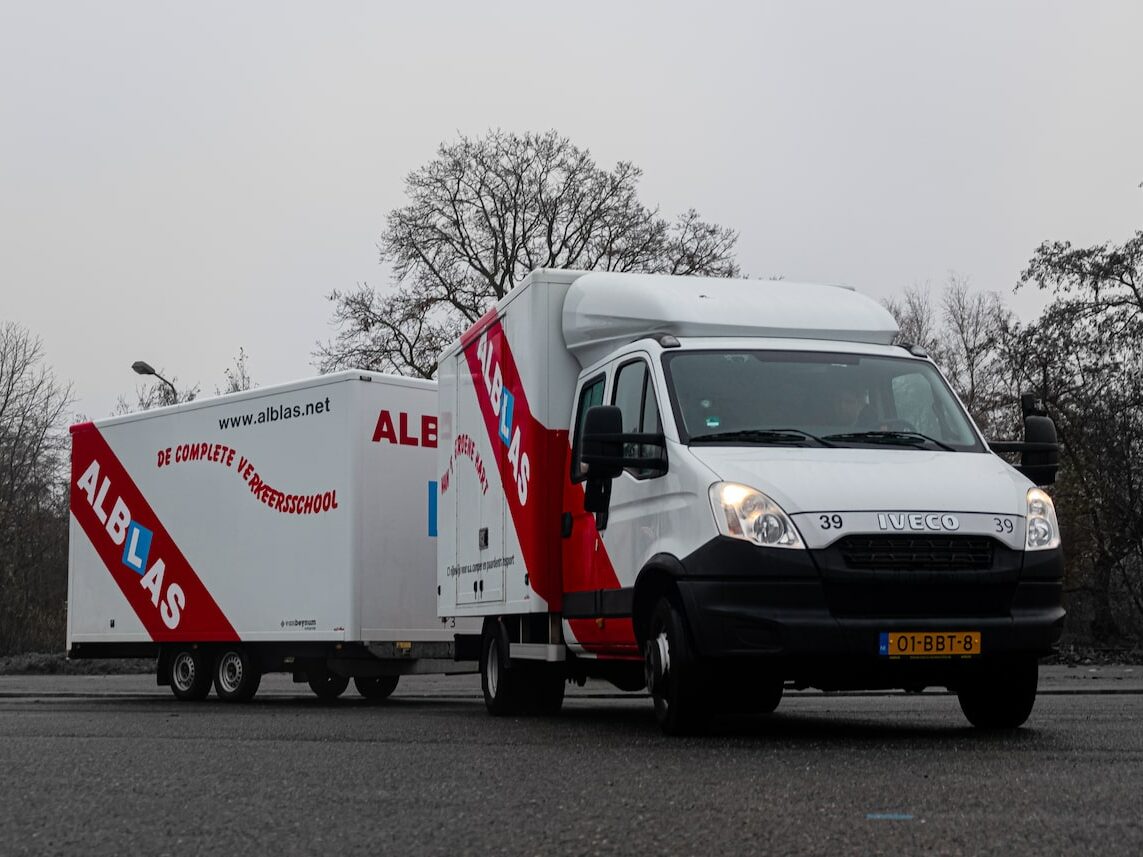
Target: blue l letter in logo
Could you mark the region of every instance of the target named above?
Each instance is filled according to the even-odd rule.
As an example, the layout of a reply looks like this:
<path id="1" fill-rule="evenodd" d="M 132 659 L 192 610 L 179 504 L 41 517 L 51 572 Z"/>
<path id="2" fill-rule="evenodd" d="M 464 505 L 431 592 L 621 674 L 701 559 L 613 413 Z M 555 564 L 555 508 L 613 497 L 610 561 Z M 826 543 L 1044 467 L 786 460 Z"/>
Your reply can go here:
<path id="1" fill-rule="evenodd" d="M 142 575 L 145 571 L 153 534 L 150 530 L 133 521 L 129 524 L 126 534 L 122 562 L 138 574 Z"/>
<path id="2" fill-rule="evenodd" d="M 506 445 L 510 445 L 511 441 L 511 432 L 513 421 L 514 397 L 506 388 L 501 392 L 501 405 L 499 425 L 499 436 Z"/>
<path id="3" fill-rule="evenodd" d="M 428 519 L 428 537 L 437 537 L 438 533 L 438 484 L 435 480 L 428 482 L 428 507 L 427 511 Z"/>

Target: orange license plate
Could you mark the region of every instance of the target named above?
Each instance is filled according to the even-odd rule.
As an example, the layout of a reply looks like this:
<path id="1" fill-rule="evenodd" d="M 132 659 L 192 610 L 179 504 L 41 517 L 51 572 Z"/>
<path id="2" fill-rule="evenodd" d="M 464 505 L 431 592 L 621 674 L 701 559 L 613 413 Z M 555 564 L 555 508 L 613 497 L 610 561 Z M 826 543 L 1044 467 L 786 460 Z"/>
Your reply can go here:
<path id="1" fill-rule="evenodd" d="M 941 632 L 884 632 L 880 633 L 879 654 L 893 658 L 898 657 L 969 657 L 981 655 L 981 633 L 974 631 Z"/>

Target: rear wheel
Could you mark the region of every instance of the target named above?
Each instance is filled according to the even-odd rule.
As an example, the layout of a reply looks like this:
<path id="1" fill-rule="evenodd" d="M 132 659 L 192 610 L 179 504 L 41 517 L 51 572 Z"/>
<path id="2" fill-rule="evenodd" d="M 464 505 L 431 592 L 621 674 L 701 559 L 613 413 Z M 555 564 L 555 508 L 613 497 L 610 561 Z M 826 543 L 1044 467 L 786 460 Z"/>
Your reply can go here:
<path id="1" fill-rule="evenodd" d="M 315 695 L 320 699 L 327 701 L 335 700 L 348 688 L 349 678 L 330 671 L 324 667 L 308 674 L 308 684 Z"/>
<path id="2" fill-rule="evenodd" d="M 958 687 L 957 694 L 963 713 L 972 725 L 980 729 L 993 730 L 1009 730 L 1018 728 L 1025 723 L 1034 706 L 1038 682 L 1038 661 L 1032 657 L 1021 659 L 981 663 L 975 672 Z"/>
<path id="3" fill-rule="evenodd" d="M 688 734 L 704 727 L 708 711 L 704 695 L 705 687 L 694 657 L 682 616 L 667 598 L 662 598 L 652 614 L 648 637 L 644 650 L 646 683 L 654 704 L 656 719 L 664 732 L 671 735 Z"/>
<path id="4" fill-rule="evenodd" d="M 216 693 L 219 698 L 228 702 L 244 702 L 253 698 L 259 686 L 261 678 L 261 671 L 259 666 L 245 649 L 240 648 L 224 649 L 215 661 L 214 684 Z"/>
<path id="5" fill-rule="evenodd" d="M 557 716 L 562 709 L 567 681 L 562 669 L 548 664 L 536 663 L 519 672 L 527 695 L 528 708 L 534 713 L 544 716 Z"/>
<path id="6" fill-rule="evenodd" d="M 517 688 L 520 677 L 517 670 L 510 667 L 507 633 L 499 620 L 487 620 L 483 628 L 480 664 L 482 688 L 487 710 L 494 716 L 501 716 L 515 713 L 519 710 L 520 694 Z"/>
<path id="7" fill-rule="evenodd" d="M 388 698 L 398 685 L 399 676 L 388 676 L 362 677 L 354 677 L 354 684 L 359 694 L 366 699 L 375 700 L 382 700 Z"/>
<path id="8" fill-rule="evenodd" d="M 175 650 L 170 662 L 170 685 L 173 695 L 181 701 L 196 701 L 204 699 L 209 693 L 212 680 L 210 658 L 201 650 L 193 647 Z"/>

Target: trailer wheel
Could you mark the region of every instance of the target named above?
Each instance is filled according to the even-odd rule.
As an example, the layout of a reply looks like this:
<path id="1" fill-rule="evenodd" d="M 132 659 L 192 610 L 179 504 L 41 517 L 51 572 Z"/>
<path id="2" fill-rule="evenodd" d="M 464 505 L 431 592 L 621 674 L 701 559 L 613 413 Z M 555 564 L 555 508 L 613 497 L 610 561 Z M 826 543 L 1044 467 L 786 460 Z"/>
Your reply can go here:
<path id="1" fill-rule="evenodd" d="M 363 697 L 370 700 L 383 700 L 389 697 L 398 685 L 399 676 L 386 676 L 364 677 L 359 676 L 354 678 L 354 684 L 359 694 Z"/>
<path id="2" fill-rule="evenodd" d="M 349 678 L 323 668 L 319 671 L 311 672 L 308 677 L 308 684 L 315 695 L 320 699 L 326 701 L 332 701 L 341 696 L 347 688 L 349 683 Z"/>
<path id="3" fill-rule="evenodd" d="M 185 648 L 176 650 L 170 660 L 170 685 L 173 695 L 181 701 L 200 701 L 209 694 L 212 680 L 210 659 L 201 649 Z"/>
<path id="4" fill-rule="evenodd" d="M 688 734 L 699 730 L 705 723 L 708 710 L 701 675 L 698 670 L 682 617 L 668 598 L 661 598 L 652 615 L 647 642 L 644 649 L 646 682 L 654 703 L 656 719 L 664 732 L 670 735 Z"/>
<path id="5" fill-rule="evenodd" d="M 247 702 L 256 694 L 261 678 L 261 669 L 244 648 L 223 649 L 215 662 L 214 683 L 216 693 L 221 700 L 228 702 Z"/>
<path id="6" fill-rule="evenodd" d="M 516 670 L 509 667 L 509 648 L 506 631 L 499 620 L 487 620 L 483 628 L 480 664 L 482 688 L 487 710 L 496 717 L 516 713 L 519 709 L 520 695 L 518 691 Z"/>
<path id="7" fill-rule="evenodd" d="M 1032 658 L 980 664 L 974 674 L 958 687 L 957 694 L 962 711 L 972 725 L 982 730 L 1011 730 L 1023 725 L 1033 709 L 1037 693 L 1038 677 L 1038 662 Z"/>

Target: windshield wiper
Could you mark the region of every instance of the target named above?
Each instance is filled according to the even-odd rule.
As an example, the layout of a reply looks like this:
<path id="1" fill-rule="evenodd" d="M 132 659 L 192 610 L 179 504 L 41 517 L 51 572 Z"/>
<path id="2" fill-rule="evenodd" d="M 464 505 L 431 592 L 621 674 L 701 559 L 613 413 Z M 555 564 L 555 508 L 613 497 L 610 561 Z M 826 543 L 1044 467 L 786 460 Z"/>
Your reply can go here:
<path id="1" fill-rule="evenodd" d="M 882 430 L 876 431 L 853 432 L 827 435 L 826 439 L 841 441 L 853 441 L 876 444 L 917 446 L 924 443 L 931 443 L 946 451 L 956 451 L 952 446 L 922 433 L 913 431 L 891 431 Z"/>
<path id="2" fill-rule="evenodd" d="M 808 440 L 825 447 L 831 447 L 835 445 L 812 434 L 796 429 L 749 429 L 703 434 L 690 437 L 690 442 L 744 441 L 749 443 L 770 444 L 799 443 Z"/>

